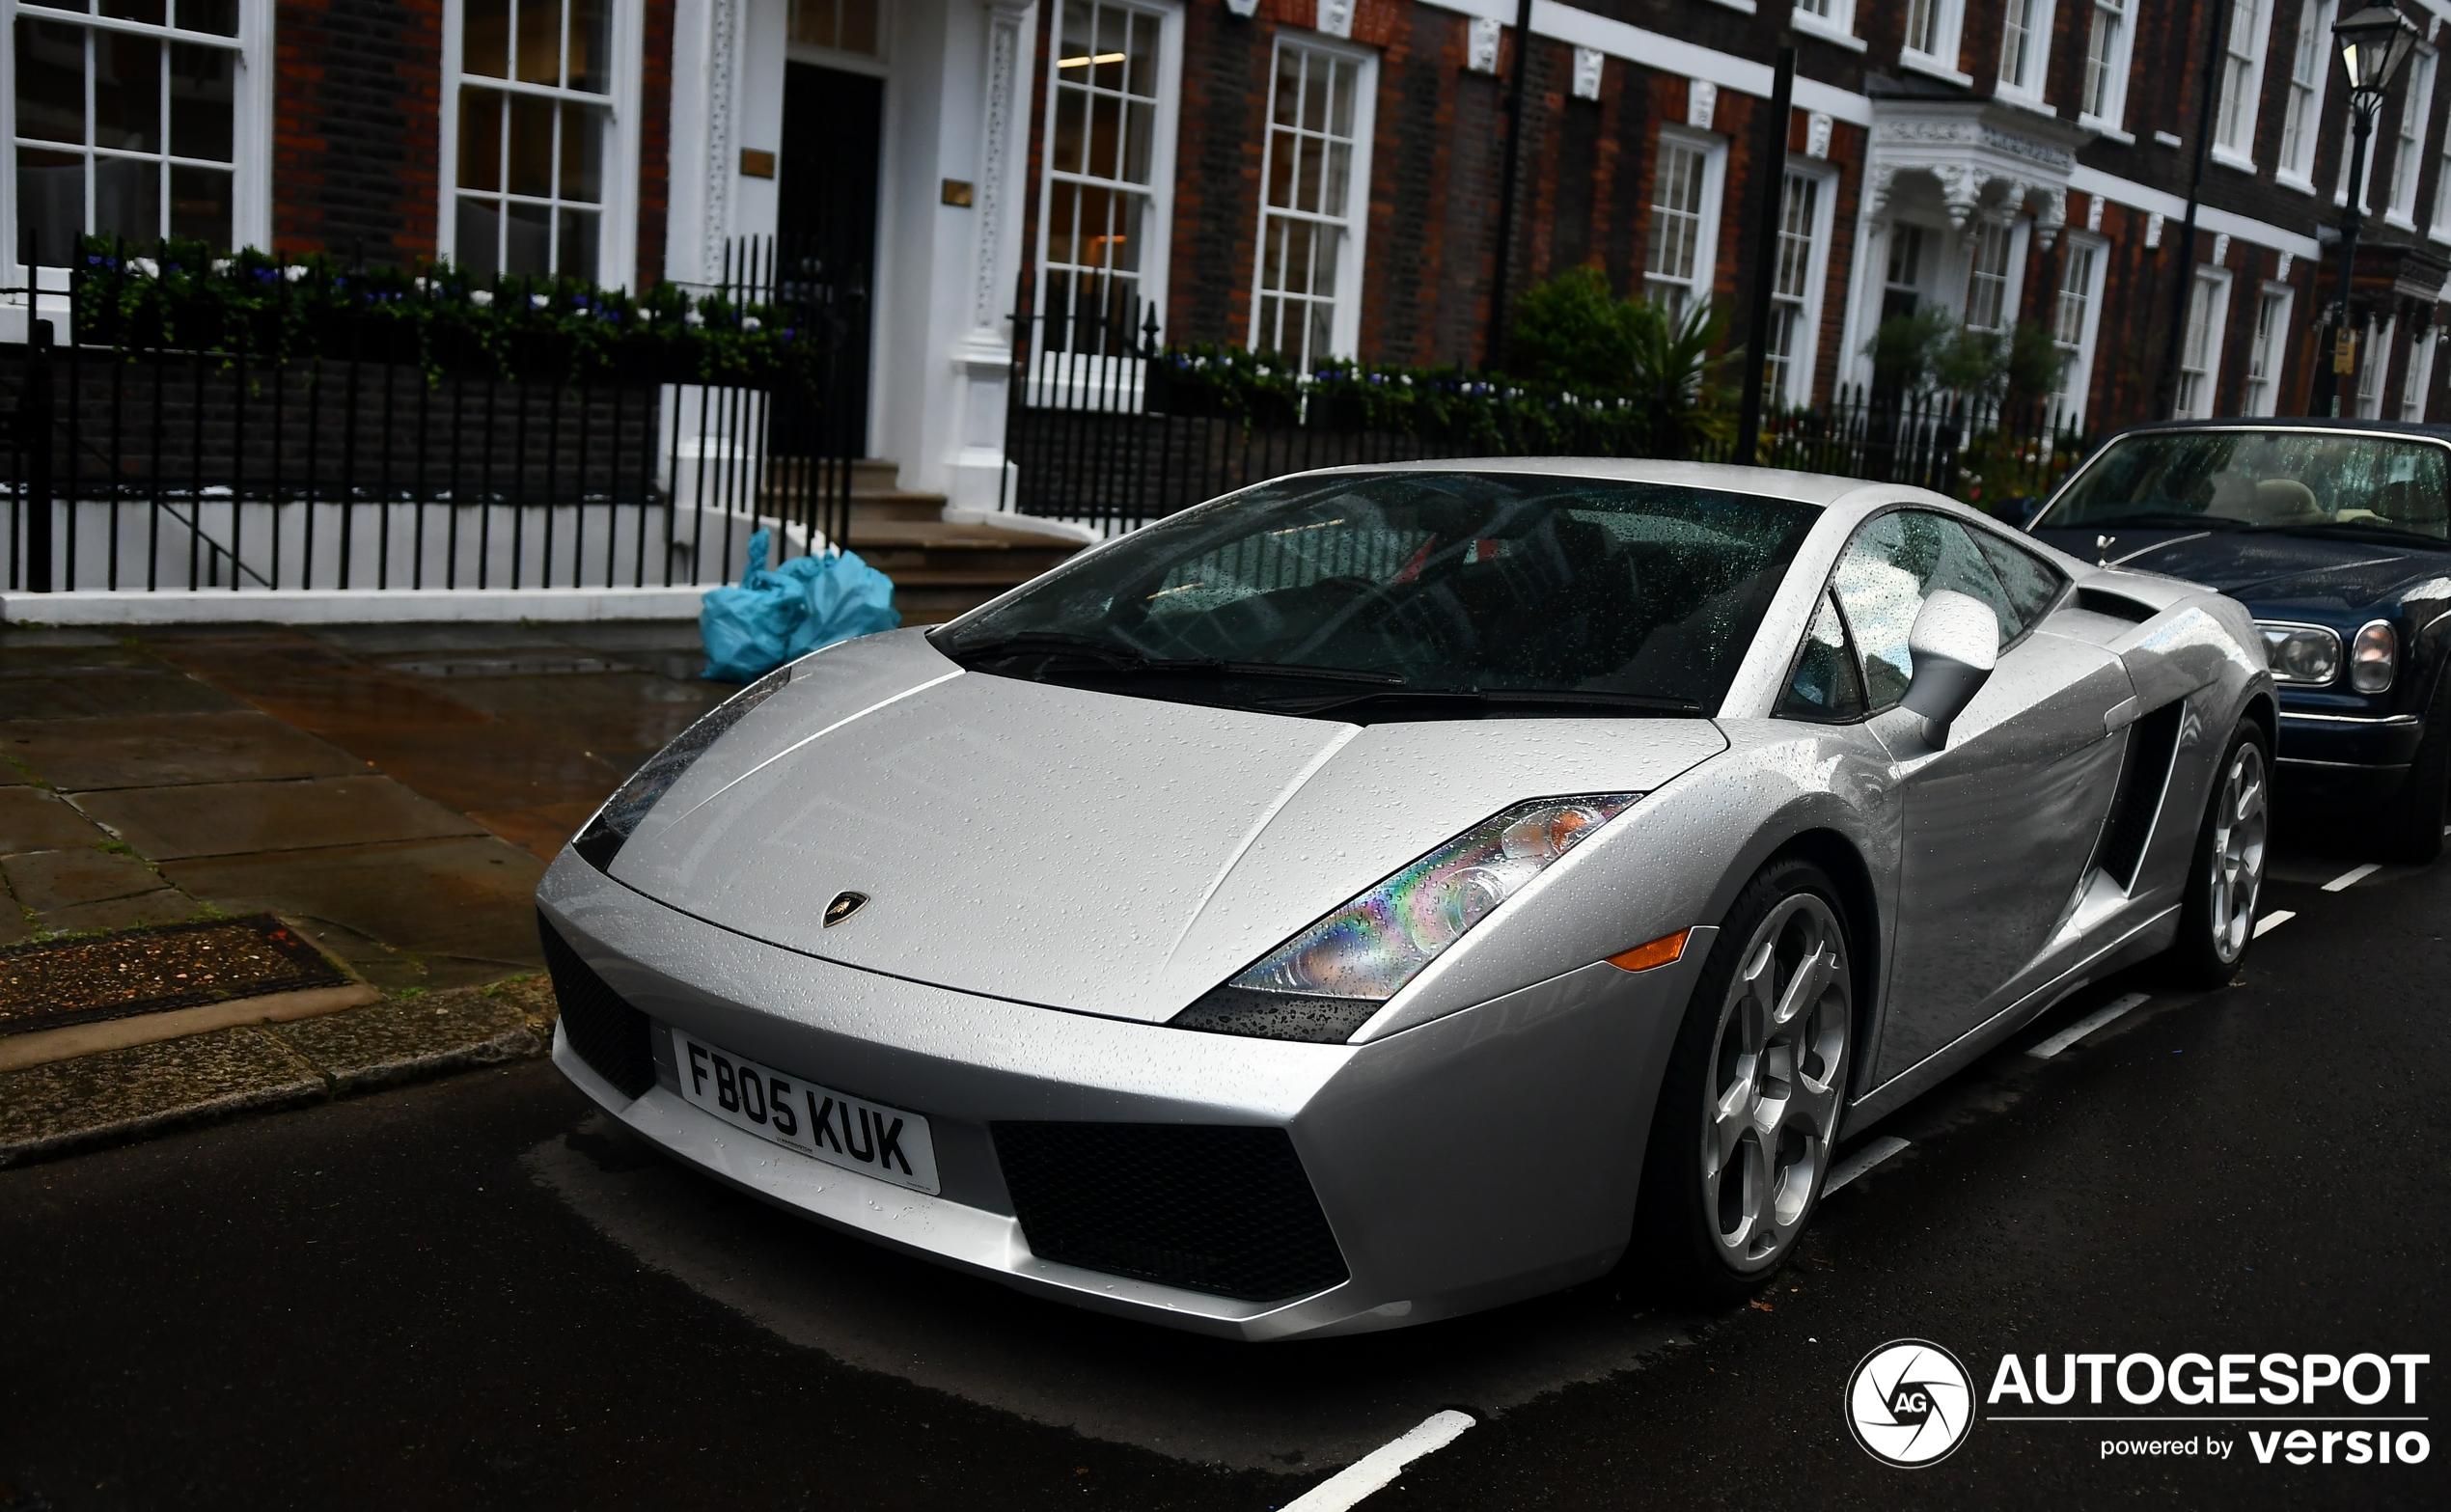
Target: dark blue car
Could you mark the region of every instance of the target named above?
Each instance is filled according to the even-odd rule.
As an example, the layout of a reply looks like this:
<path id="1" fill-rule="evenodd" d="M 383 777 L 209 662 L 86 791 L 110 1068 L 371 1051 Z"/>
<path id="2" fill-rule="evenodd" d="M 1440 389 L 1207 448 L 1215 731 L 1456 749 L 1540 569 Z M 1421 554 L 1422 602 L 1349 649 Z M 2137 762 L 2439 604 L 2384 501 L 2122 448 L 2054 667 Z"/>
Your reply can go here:
<path id="1" fill-rule="evenodd" d="M 2204 583 L 2246 603 L 2261 627 L 2282 703 L 2277 777 L 2292 807 L 2391 860 L 2429 861 L 2441 850 L 2451 779 L 2451 696 L 2443 675 L 2451 636 L 2451 427 L 2349 421 L 2288 419 L 2167 423 L 2116 434 L 2052 495 L 2028 527 L 2041 539 L 2081 558 Z"/>

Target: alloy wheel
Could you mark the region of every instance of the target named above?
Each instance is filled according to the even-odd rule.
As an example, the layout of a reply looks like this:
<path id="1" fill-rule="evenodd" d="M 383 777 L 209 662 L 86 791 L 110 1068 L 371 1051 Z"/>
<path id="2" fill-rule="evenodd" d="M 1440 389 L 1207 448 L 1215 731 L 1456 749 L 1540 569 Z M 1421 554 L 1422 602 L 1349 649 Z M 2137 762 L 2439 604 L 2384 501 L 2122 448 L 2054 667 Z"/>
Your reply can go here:
<path id="1" fill-rule="evenodd" d="M 1721 1011 L 1708 1066 L 1701 1150 L 1704 1206 L 1721 1261 L 1740 1273 L 1764 1272 L 1779 1260 L 1803 1224 L 1828 1160 L 1837 1126 L 1852 1030 L 1852 996 L 1841 927 L 1831 906 L 1815 893 L 1800 893 L 1779 901 L 1749 939 Z"/>
<path id="2" fill-rule="evenodd" d="M 2239 960 L 2252 935 L 2265 863 L 2268 784 L 2261 747 L 2249 739 L 2237 746 L 2223 778 L 2222 791 L 2214 814 L 2209 911 L 2216 953 L 2224 963 Z"/>

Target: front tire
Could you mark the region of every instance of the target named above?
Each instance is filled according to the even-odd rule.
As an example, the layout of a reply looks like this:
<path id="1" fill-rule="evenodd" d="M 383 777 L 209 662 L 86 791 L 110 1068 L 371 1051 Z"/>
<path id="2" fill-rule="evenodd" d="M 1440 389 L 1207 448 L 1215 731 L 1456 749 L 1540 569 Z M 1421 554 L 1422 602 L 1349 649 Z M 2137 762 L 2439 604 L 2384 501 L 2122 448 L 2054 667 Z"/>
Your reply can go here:
<path id="1" fill-rule="evenodd" d="M 2264 871 L 2270 820 L 2271 766 L 2269 740 L 2260 726 L 2246 720 L 2233 734 L 2216 770 L 2214 788 L 2196 841 L 2184 894 L 2178 938 L 2164 958 L 2170 976 L 2180 985 L 2211 989 L 2229 984 L 2251 944 Z"/>
<path id="2" fill-rule="evenodd" d="M 1852 967 L 1838 890 L 1824 871 L 1804 860 L 1771 862 L 1748 883 L 1729 911 L 1687 1008 L 1667 1068 L 1646 1153 L 1635 1241 L 1670 1289 L 1714 1306 L 1730 1306 L 1756 1291 L 1787 1261 L 1818 1200 L 1841 1116 L 1855 1031 Z"/>

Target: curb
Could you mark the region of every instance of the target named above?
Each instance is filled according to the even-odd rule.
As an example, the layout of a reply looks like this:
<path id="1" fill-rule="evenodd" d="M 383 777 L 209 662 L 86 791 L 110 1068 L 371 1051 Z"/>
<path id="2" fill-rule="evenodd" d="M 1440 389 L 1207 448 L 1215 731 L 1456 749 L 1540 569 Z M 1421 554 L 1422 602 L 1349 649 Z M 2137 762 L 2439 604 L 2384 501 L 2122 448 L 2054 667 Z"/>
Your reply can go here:
<path id="1" fill-rule="evenodd" d="M 301 1020 L 235 1025 L 0 1073 L 0 1168 L 27 1165 L 249 1114 L 308 1106 L 545 1055 L 550 1047 L 556 1011 L 548 980 L 540 976 L 474 989 L 395 998 Z"/>

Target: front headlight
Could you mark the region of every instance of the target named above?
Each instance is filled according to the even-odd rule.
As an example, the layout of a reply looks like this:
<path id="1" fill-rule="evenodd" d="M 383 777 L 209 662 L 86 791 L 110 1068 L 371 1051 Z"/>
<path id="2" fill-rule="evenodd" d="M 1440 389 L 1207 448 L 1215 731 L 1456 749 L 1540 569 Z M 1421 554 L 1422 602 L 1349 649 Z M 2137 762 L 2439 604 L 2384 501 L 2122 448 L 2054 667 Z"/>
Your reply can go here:
<path id="1" fill-rule="evenodd" d="M 2396 633 L 2388 622 L 2375 619 L 2362 626 L 2353 640 L 2350 652 L 2350 680 L 2353 688 L 2361 693 L 2372 694 L 2386 691 L 2395 679 L 2397 655 Z"/>
<path id="2" fill-rule="evenodd" d="M 2312 686 L 2328 684 L 2338 675 L 2342 649 L 2338 633 L 2325 626 L 2258 621 L 2275 683 Z"/>
<path id="3" fill-rule="evenodd" d="M 605 803 L 572 842 L 572 848 L 599 869 L 606 870 L 645 815 L 693 763 L 730 729 L 793 677 L 793 664 L 787 664 L 754 682 L 698 720 L 640 767 Z"/>
<path id="4" fill-rule="evenodd" d="M 1174 1027 L 1271 1038 L 1340 1044 L 1446 948 L 1592 832 L 1641 795 L 1619 793 L 1530 801 L 1506 810 L 1401 868 L 1306 929 L 1170 1020 Z"/>

